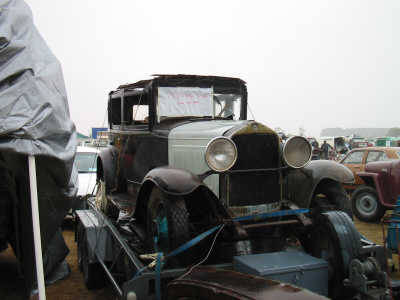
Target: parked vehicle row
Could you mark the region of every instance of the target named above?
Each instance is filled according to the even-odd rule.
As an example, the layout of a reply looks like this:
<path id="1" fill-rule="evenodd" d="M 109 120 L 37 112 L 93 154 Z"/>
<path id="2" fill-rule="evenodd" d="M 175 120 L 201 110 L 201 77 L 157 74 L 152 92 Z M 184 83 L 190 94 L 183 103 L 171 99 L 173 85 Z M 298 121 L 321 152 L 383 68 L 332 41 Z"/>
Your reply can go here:
<path id="1" fill-rule="evenodd" d="M 339 161 L 353 172 L 355 178 L 355 182 L 344 186 L 351 196 L 352 210 L 361 221 L 378 221 L 383 215 L 387 209 L 392 207 L 397 198 L 397 191 L 391 192 L 386 191 L 391 181 L 384 178 L 393 175 L 388 173 L 387 176 L 378 176 L 379 184 L 372 180 L 365 174 L 376 170 L 370 166 L 367 173 L 366 165 L 372 162 L 385 161 L 391 161 L 396 159 L 400 159 L 400 147 L 364 147 L 352 150 Z M 95 194 L 96 180 L 97 156 L 100 152 L 98 148 L 90 147 L 78 147 L 75 161 L 79 174 L 79 184 L 78 197 L 82 197 L 89 194 Z M 319 145 L 317 140 L 312 138 L 307 138 L 312 147 L 312 159 L 319 159 L 317 151 Z M 340 138 L 336 144 L 341 145 Z"/>
<path id="2" fill-rule="evenodd" d="M 387 209 L 391 209 L 396 202 L 397 198 L 400 194 L 400 147 L 367 147 L 369 148 L 352 149 L 340 162 L 353 171 L 355 182 L 344 186 L 351 195 L 352 209 L 353 213 L 362 221 L 377 221 L 381 219 Z"/>

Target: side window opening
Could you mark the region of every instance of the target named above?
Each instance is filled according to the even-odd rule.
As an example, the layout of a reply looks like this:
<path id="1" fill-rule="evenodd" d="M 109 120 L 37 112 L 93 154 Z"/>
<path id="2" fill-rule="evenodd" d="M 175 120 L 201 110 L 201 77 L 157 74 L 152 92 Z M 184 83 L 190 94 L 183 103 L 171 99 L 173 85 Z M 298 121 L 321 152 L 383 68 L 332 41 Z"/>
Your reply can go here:
<path id="1" fill-rule="evenodd" d="M 149 106 L 147 105 L 133 105 L 132 108 L 132 124 L 140 123 L 141 124 L 148 123 L 149 111 Z"/>
<path id="2" fill-rule="evenodd" d="M 361 164 L 364 153 L 363 151 L 356 151 L 349 154 L 349 155 L 343 162 L 343 163 L 348 164 Z"/>
<path id="3" fill-rule="evenodd" d="M 379 161 L 384 161 L 389 160 L 385 152 L 381 151 L 370 151 L 367 158 L 366 163 L 370 162 Z"/>
<path id="4" fill-rule="evenodd" d="M 129 126 L 140 125 L 147 125 L 149 122 L 149 105 L 146 97 L 140 95 L 129 96 L 125 96 L 123 103 L 123 108 L 121 108 L 121 103 L 122 99 L 118 98 L 110 99 L 108 107 L 109 113 L 108 111 L 109 122 L 111 126 L 114 125 L 120 126 L 123 125 Z M 123 112 L 123 118 L 122 115 L 122 110 Z"/>

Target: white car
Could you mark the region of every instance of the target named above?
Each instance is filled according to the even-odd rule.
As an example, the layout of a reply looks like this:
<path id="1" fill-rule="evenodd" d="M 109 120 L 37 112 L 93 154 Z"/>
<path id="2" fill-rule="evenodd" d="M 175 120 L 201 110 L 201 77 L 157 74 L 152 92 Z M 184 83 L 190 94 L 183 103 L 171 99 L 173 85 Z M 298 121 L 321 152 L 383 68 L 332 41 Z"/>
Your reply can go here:
<path id="1" fill-rule="evenodd" d="M 79 176 L 78 174 L 79 186 L 77 195 L 82 197 L 88 194 L 95 194 L 96 182 L 96 166 L 97 168 L 96 162 L 99 151 L 98 148 L 92 147 L 86 147 L 78 146 L 74 162 L 76 166 L 78 171 Z"/>

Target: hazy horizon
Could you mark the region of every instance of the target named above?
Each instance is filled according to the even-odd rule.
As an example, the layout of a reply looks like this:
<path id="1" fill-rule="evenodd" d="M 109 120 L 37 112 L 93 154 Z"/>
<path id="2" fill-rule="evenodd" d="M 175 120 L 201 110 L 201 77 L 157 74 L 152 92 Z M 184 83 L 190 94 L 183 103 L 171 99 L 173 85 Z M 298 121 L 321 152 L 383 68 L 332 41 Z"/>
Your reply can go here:
<path id="1" fill-rule="evenodd" d="M 35 24 L 53 52 L 62 64 L 69 100 L 70 112 L 79 132 L 87 134 L 91 127 L 101 127 L 105 125 L 107 94 L 121 84 L 149 78 L 151 74 L 172 74 L 177 73 L 230 76 L 243 78 L 248 85 L 250 107 L 257 120 L 273 128 L 280 127 L 288 132 L 297 133 L 301 125 L 306 131 L 306 135 L 319 135 L 323 128 L 334 127 L 348 128 L 357 127 L 395 127 L 400 125 L 397 116 L 399 110 L 400 44 L 394 28 L 400 28 L 400 1 L 299 1 L 291 0 L 283 2 L 271 1 L 254 2 L 236 1 L 204 1 L 200 2 L 160 1 L 116 1 L 112 2 L 94 1 L 73 1 L 27 0 L 28 5 L 32 8 Z"/>

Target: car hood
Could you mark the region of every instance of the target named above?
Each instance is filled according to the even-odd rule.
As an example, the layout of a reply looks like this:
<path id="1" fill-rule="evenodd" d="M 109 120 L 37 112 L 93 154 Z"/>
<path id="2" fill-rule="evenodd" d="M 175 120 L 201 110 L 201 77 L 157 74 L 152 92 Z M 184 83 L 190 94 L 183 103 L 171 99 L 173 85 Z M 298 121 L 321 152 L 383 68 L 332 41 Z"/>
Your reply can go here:
<path id="1" fill-rule="evenodd" d="M 257 124 L 256 128 L 266 128 L 266 127 L 253 121 L 213 120 L 205 120 L 203 121 L 197 121 L 179 126 L 171 130 L 168 139 L 168 153 L 169 165 L 176 168 L 188 170 L 194 174 L 201 174 L 210 170 L 205 158 L 205 154 L 207 145 L 211 139 L 224 135 L 229 136 L 240 130 L 248 131 L 248 124 Z M 204 182 L 215 194 L 218 198 L 219 192 L 219 174 L 214 174 L 207 177 Z"/>
<path id="2" fill-rule="evenodd" d="M 225 132 L 231 129 L 236 126 L 240 126 L 249 122 L 251 122 L 246 120 L 244 121 L 224 120 L 207 120 L 203 121 L 197 121 L 187 124 L 182 125 L 175 128 L 171 131 L 169 135 L 169 139 L 185 139 L 189 138 L 195 140 L 202 139 L 209 140 L 213 138 L 218 136 L 222 136 Z"/>
<path id="3" fill-rule="evenodd" d="M 78 178 L 79 182 L 79 186 L 77 196 L 83 196 L 92 193 L 96 184 L 96 173 L 94 172 L 90 173 L 79 173 Z"/>

